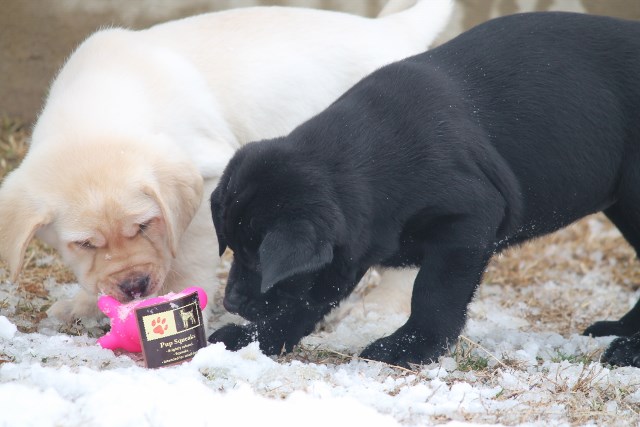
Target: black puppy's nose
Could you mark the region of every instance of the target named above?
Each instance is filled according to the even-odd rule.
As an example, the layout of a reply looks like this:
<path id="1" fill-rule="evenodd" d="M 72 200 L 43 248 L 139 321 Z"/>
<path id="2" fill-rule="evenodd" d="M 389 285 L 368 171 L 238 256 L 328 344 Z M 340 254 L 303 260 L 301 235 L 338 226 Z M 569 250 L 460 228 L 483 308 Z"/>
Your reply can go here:
<path id="1" fill-rule="evenodd" d="M 143 276 L 140 276 L 126 279 L 118 285 L 123 293 L 132 299 L 145 295 L 150 282 L 150 278 L 147 274 Z"/>
<path id="2" fill-rule="evenodd" d="M 227 311 L 237 314 L 242 306 L 244 304 L 248 301 L 248 297 L 238 293 L 234 292 L 230 292 L 225 295 L 223 301 L 223 305 Z"/>

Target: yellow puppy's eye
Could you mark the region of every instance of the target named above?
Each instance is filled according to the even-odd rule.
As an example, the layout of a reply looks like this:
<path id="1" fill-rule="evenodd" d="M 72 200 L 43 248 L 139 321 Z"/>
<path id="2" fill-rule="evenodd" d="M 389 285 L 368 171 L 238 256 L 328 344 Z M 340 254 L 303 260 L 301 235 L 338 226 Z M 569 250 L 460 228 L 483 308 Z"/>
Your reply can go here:
<path id="1" fill-rule="evenodd" d="M 151 226 L 152 220 L 149 220 L 143 223 L 139 224 L 139 232 L 141 233 L 145 231 Z"/>
<path id="2" fill-rule="evenodd" d="M 83 249 L 96 249 L 96 245 L 95 247 L 89 240 L 85 240 L 83 241 L 78 241 L 74 242 L 75 245 Z"/>

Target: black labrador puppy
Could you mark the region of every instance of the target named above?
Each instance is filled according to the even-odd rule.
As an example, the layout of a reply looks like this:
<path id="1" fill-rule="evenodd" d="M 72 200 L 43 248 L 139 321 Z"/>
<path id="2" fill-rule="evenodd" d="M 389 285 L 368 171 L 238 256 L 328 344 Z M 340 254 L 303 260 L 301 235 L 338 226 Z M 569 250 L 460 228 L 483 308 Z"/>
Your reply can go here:
<path id="1" fill-rule="evenodd" d="M 228 246 L 235 252 L 224 299 L 225 307 L 253 322 L 247 325 L 226 325 L 208 338 L 235 350 L 256 339 L 267 355 L 291 350 L 334 307 L 349 294 L 370 266 L 421 267 L 413 288 L 410 318 L 398 331 L 367 346 L 361 356 L 398 365 L 434 360 L 457 338 L 465 323 L 466 311 L 490 258 L 504 248 L 555 231 L 590 213 L 604 211 L 635 249 L 640 251 L 640 22 L 570 13 L 530 13 L 491 20 L 430 51 L 384 67 L 362 80 L 323 112 L 295 129 L 289 136 L 248 144 L 233 156 L 210 200 L 221 253 Z M 597 322 L 586 331 L 594 335 L 632 335 L 640 330 L 639 306 L 616 322 Z"/>

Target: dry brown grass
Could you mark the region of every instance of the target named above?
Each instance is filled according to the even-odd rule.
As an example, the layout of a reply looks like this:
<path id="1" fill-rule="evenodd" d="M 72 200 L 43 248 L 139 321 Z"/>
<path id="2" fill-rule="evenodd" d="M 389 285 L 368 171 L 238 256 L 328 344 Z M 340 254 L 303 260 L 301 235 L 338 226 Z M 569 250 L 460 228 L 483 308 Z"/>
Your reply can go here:
<path id="1" fill-rule="evenodd" d="M 640 270 L 637 264 L 635 253 L 604 215 L 596 214 L 591 217 L 600 225 L 600 230 L 592 230 L 588 223 L 589 218 L 583 219 L 560 231 L 534 241 L 528 242 L 519 247 L 509 249 L 499 256 L 494 258 L 489 266 L 485 280 L 494 283 L 512 285 L 542 283 L 556 278 L 558 270 L 568 274 L 584 275 L 598 268 L 608 267 L 614 281 L 628 286 L 635 291 L 640 285 Z M 545 256 L 545 252 L 550 249 L 551 253 L 560 251 L 569 255 L 565 257 Z M 593 255 L 598 253 L 602 254 L 602 260 Z"/>
<path id="2" fill-rule="evenodd" d="M 28 131 L 25 126 L 19 122 L 5 118 L 0 119 L 0 181 L 10 172 L 18 166 L 27 151 L 27 145 Z"/>
<path id="3" fill-rule="evenodd" d="M 60 283 L 68 283 L 73 281 L 74 277 L 70 270 L 63 265 L 55 251 L 35 239 L 29 246 L 26 253 L 25 267 L 20 277 L 18 288 L 21 298 L 19 305 L 15 311 L 20 329 L 24 332 L 36 331 L 38 322 L 47 316 L 45 312 L 50 305 L 48 292 L 44 285 L 45 281 L 53 279 Z M 17 167 L 27 152 L 28 146 L 29 129 L 25 125 L 5 117 L 0 120 L 0 180 Z M 0 281 L 8 280 L 8 275 L 5 263 L 0 260 Z M 35 299 L 40 300 L 38 304 L 34 303 Z M 0 300 L 0 309 L 3 304 Z M 46 300 L 44 305 L 41 300 Z M 41 261 L 47 258 L 47 262 Z"/>

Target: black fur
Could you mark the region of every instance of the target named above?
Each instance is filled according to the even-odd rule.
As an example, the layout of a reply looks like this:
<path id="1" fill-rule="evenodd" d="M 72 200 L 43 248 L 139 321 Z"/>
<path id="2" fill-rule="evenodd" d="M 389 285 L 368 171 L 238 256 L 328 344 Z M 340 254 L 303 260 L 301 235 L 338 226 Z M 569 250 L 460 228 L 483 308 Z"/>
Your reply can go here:
<path id="1" fill-rule="evenodd" d="M 601 359 L 604 363 L 616 366 L 627 366 L 640 367 L 640 332 L 629 336 L 623 336 L 615 339 L 604 353 Z"/>
<path id="2" fill-rule="evenodd" d="M 290 349 L 351 291 L 370 266 L 420 266 L 414 285 L 409 320 L 396 332 L 369 345 L 361 356 L 400 365 L 435 360 L 457 337 L 465 323 L 466 311 L 490 257 L 504 248 L 559 229 L 588 214 L 603 210 L 635 249 L 640 251 L 640 23 L 610 18 L 568 13 L 532 13 L 505 17 L 489 21 L 432 50 L 382 68 L 357 84 L 325 111 L 297 128 L 289 136 L 248 144 L 234 155 L 210 201 L 222 251 L 227 244 L 235 253 L 226 291 L 225 306 L 254 322 L 247 326 L 227 325 L 209 338 L 235 350 L 257 337 L 264 352 L 271 354 Z M 623 332 L 629 335 L 640 330 L 640 309 L 634 308 L 625 322 L 598 323 L 587 331 L 600 335 Z"/>

